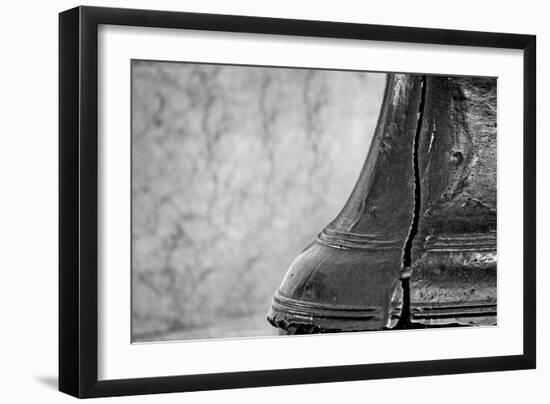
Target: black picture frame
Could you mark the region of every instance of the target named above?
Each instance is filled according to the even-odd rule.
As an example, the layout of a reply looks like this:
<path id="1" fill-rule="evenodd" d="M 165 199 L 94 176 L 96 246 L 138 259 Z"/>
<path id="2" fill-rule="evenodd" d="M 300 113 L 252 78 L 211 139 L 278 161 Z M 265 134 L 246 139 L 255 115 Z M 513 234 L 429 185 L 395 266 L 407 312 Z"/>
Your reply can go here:
<path id="1" fill-rule="evenodd" d="M 400 27 L 332 22 L 177 12 L 88 7 L 78 7 L 59 14 L 59 390 L 77 397 L 96 397 L 314 383 L 525 369 L 533 369 L 536 365 L 536 138 L 536 36 L 528 35 Z M 98 96 L 98 28 L 100 24 L 201 30 L 400 42 L 518 49 L 523 51 L 523 132 L 524 151 L 523 162 L 523 217 L 524 221 L 523 246 L 523 355 L 473 358 L 256 371 L 99 381 L 98 376 Z"/>

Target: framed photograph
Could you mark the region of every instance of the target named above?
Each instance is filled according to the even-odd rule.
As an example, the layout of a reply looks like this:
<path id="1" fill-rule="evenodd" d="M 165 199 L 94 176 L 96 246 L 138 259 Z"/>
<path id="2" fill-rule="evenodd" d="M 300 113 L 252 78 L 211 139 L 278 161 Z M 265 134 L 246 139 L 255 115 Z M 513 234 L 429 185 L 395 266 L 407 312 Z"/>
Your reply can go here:
<path id="1" fill-rule="evenodd" d="M 161 11 L 78 7 L 59 15 L 59 128 L 60 146 L 59 389 L 78 398 L 480 372 L 534 368 L 536 363 L 535 228 L 535 162 L 536 38 L 531 35 L 463 31 Z"/>

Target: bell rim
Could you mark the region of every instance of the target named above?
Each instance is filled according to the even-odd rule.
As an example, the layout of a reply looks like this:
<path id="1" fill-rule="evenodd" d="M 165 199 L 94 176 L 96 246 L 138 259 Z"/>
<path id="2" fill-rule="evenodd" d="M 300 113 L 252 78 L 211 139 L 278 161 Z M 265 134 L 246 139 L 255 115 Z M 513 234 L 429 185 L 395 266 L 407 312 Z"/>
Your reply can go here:
<path id="1" fill-rule="evenodd" d="M 397 319 L 402 311 L 392 304 L 389 310 L 379 306 L 365 307 L 346 305 L 333 306 L 323 303 L 311 302 L 293 299 L 283 296 L 277 291 L 274 296 L 267 317 L 268 322 L 278 328 L 286 330 L 292 327 L 316 328 L 321 332 L 337 332 L 368 331 L 381 330 L 385 328 L 390 319 Z"/>

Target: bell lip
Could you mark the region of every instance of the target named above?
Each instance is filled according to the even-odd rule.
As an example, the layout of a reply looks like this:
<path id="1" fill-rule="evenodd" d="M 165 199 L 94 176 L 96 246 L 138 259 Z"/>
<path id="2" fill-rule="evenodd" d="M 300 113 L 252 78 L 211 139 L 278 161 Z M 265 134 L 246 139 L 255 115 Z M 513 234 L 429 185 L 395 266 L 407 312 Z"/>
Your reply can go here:
<path id="1" fill-rule="evenodd" d="M 309 333 L 318 332 L 337 332 L 382 330 L 386 328 L 390 317 L 394 318 L 400 314 L 400 309 L 392 307 L 389 314 L 381 307 L 335 306 L 320 303 L 291 299 L 280 294 L 277 289 L 267 316 L 269 323 L 275 327 L 287 330 L 292 327 L 301 327 L 309 330 Z"/>
<path id="2" fill-rule="evenodd" d="M 492 299 L 487 301 L 460 302 L 454 303 L 449 302 L 443 303 L 432 303 L 412 302 L 410 306 L 411 321 L 416 324 L 433 325 L 450 325 L 454 324 L 461 325 L 497 325 L 497 303 Z"/>

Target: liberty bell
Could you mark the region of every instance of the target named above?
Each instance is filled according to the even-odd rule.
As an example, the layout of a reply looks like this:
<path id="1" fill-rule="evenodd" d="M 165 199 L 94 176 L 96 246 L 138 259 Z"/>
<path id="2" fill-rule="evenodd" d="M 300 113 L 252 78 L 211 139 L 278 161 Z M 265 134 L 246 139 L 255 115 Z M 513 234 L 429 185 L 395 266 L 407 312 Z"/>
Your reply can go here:
<path id="1" fill-rule="evenodd" d="M 293 262 L 274 296 L 268 315 L 268 322 L 289 334 L 374 330 L 444 325 L 491 324 L 496 321 L 496 79 L 427 76 L 407 74 L 389 74 L 377 127 L 365 162 L 355 187 L 341 212 Z"/>

